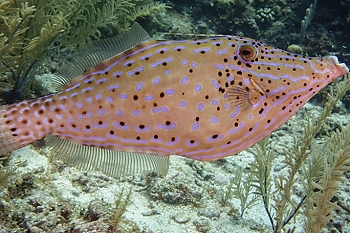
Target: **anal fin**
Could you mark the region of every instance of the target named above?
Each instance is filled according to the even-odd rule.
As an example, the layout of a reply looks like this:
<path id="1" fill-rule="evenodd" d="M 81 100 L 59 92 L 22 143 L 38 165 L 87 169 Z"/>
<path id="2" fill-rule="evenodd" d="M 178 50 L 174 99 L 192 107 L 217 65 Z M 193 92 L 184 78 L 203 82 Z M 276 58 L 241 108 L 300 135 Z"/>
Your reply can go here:
<path id="1" fill-rule="evenodd" d="M 118 177 L 149 172 L 155 172 L 162 176 L 167 174 L 169 166 L 169 156 L 159 156 L 151 154 L 145 154 L 130 152 L 117 151 L 83 145 L 60 138 L 51 134 L 45 138 L 45 139 L 53 154 L 54 159 L 61 160 L 69 165 L 81 170 L 94 171 L 98 171 L 113 177 Z"/>

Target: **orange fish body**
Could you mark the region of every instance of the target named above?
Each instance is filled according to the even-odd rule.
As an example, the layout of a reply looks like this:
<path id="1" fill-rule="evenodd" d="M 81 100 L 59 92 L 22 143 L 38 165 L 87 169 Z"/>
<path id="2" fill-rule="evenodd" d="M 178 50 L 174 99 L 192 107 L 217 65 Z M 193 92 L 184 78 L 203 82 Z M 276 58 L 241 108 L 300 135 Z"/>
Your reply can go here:
<path id="1" fill-rule="evenodd" d="M 344 64 L 339 64 L 336 57 L 311 58 L 286 52 L 252 39 L 230 36 L 198 40 L 172 41 L 146 41 L 99 64 L 80 75 L 63 87 L 58 93 L 2 107 L 0 111 L 0 154 L 22 147 L 51 133 L 59 137 L 85 145 L 120 151 L 154 154 L 163 156 L 174 154 L 205 161 L 214 160 L 237 153 L 251 146 L 268 135 L 289 119 L 294 114 L 313 96 L 329 83 L 349 71 Z"/>

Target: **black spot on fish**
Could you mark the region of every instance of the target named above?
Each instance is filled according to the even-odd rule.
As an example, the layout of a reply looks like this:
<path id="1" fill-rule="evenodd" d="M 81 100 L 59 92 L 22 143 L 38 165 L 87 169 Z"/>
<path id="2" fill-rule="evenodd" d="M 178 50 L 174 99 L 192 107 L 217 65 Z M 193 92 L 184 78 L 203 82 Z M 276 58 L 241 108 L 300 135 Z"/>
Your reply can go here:
<path id="1" fill-rule="evenodd" d="M 220 91 L 218 92 L 225 93 L 225 89 L 224 89 L 220 87 L 219 88 L 218 90 Z"/>

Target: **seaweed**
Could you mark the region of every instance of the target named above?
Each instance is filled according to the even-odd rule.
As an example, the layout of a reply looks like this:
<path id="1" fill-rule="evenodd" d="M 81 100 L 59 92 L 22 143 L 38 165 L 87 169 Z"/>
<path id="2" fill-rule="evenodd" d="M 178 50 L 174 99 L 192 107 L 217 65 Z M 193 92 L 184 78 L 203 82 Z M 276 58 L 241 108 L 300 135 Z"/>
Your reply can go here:
<path id="1" fill-rule="evenodd" d="M 137 18 L 142 17 L 148 16 L 154 14 L 158 14 L 163 12 L 170 7 L 168 6 L 164 3 L 155 2 L 152 0 L 145 0 L 141 1 L 137 0 L 132 0 L 133 5 L 129 10 L 128 8 L 129 13 L 126 17 L 122 17 L 117 23 L 119 24 L 117 25 L 122 25 L 125 29 L 130 27 L 131 25 Z"/>
<path id="2" fill-rule="evenodd" d="M 111 217 L 109 221 L 110 225 L 113 230 L 118 230 L 122 221 L 122 218 L 125 212 L 126 212 L 126 208 L 131 204 L 131 199 L 132 189 L 126 190 L 123 187 L 122 190 L 116 195 L 115 202 L 115 206 Z"/>
<path id="3" fill-rule="evenodd" d="M 260 197 L 253 192 L 254 187 L 253 182 L 253 176 L 250 172 L 244 178 L 243 175 L 244 173 L 243 168 L 239 168 L 234 171 L 234 177 L 230 179 L 230 181 L 225 191 L 218 192 L 220 202 L 225 206 L 229 206 L 229 201 L 233 198 L 240 200 L 240 216 L 242 217 L 246 210 L 256 205 Z"/>
<path id="4" fill-rule="evenodd" d="M 41 65 L 44 58 L 52 54 L 55 55 L 59 54 L 61 49 L 66 47 L 73 48 L 80 46 L 87 42 L 101 37 L 101 27 L 107 23 L 109 19 L 115 17 L 119 31 L 118 33 L 125 31 L 132 23 L 136 18 L 163 11 L 167 8 L 164 4 L 151 1 L 119 0 L 109 0 L 102 2 L 98 0 L 75 0 L 71 1 L 59 0 L 50 1 L 46 0 L 0 0 L 0 83 L 4 86 L 0 90 L 1 97 L 5 100 L 6 103 L 11 103 L 31 97 L 33 86 L 33 78 Z M 24 86 L 29 90 L 23 91 Z"/>
<path id="5" fill-rule="evenodd" d="M 80 6 L 73 1 L 69 4 L 64 4 L 64 2 L 59 0 L 50 2 L 42 0 L 26 1 L 3 0 L 0 5 L 2 15 L 0 23 L 0 29 L 2 32 L 0 39 L 1 43 L 0 58 L 1 65 L 0 70 L 3 76 L 7 76 L 13 86 L 12 90 L 7 90 L 1 95 L 7 103 L 12 103 L 25 98 L 22 91 L 23 87 L 30 83 L 45 53 L 49 51 L 58 40 L 60 35 L 71 33 L 75 22 L 84 19 L 83 14 L 88 1 L 81 1 Z M 87 30 L 84 32 L 88 35 L 91 33 Z"/>
<path id="6" fill-rule="evenodd" d="M 236 174 L 233 180 L 234 185 L 234 189 L 233 196 L 240 200 L 240 216 L 242 217 L 245 211 L 250 208 L 256 205 L 258 200 L 259 200 L 259 196 L 256 194 L 252 192 L 255 186 L 251 185 L 251 182 L 242 182 L 243 180 L 243 169 L 236 169 L 235 174 Z M 247 181 L 251 181 L 253 179 L 253 175 L 252 174 L 248 172 L 246 179 Z"/>
<path id="7" fill-rule="evenodd" d="M 290 151 L 285 150 L 284 164 L 288 170 L 288 176 L 280 176 L 273 179 L 271 172 L 272 164 L 274 157 L 273 150 L 267 150 L 267 138 L 258 143 L 254 147 L 255 151 L 250 150 L 254 156 L 254 160 L 250 165 L 249 172 L 253 178 L 249 178 L 239 177 L 242 179 L 241 183 L 250 183 L 254 188 L 253 192 L 260 196 L 274 232 L 280 232 L 282 231 L 293 232 L 295 228 L 286 229 L 291 220 L 301 215 L 305 218 L 305 232 L 320 232 L 332 216 L 331 211 L 338 207 L 330 201 L 339 187 L 339 183 L 343 180 L 343 173 L 350 169 L 349 165 L 350 159 L 350 124 L 341 130 L 334 131 L 322 146 L 315 142 L 315 136 L 324 123 L 326 118 L 330 115 L 332 109 L 339 100 L 345 95 L 346 91 L 350 89 L 350 83 L 349 74 L 347 74 L 342 81 L 336 84 L 335 90 L 331 89 L 323 110 L 318 118 L 310 120 L 303 127 L 302 139 L 294 137 L 294 147 Z M 293 189 L 301 182 L 303 186 L 303 194 L 297 197 L 293 194 Z M 240 197 L 241 203 L 245 197 Z"/>
<path id="8" fill-rule="evenodd" d="M 337 130 L 321 148 L 318 144 L 314 144 L 315 152 L 311 153 L 309 157 L 309 162 L 307 167 L 304 171 L 307 178 L 304 184 L 306 192 L 306 205 L 307 207 L 304 213 L 307 217 L 305 232 L 321 232 L 322 228 L 328 223 L 332 216 L 332 210 L 341 207 L 331 202 L 332 199 L 339 187 L 339 184 L 344 181 L 343 173 L 350 169 L 350 124 L 341 131 Z M 320 190 L 317 192 L 314 190 Z"/>
<path id="9" fill-rule="evenodd" d="M 218 192 L 218 196 L 219 200 L 222 205 L 227 206 L 229 205 L 229 201 L 233 198 L 233 188 L 234 182 L 232 178 L 226 188 L 226 190 L 221 190 Z"/>
<path id="10" fill-rule="evenodd" d="M 8 168 L 3 166 L 9 159 L 9 157 L 7 156 L 2 156 L 4 157 L 0 157 L 0 163 L 1 161 L 0 168 L 0 191 L 8 185 L 9 178 L 13 175 L 16 169 L 14 168 Z"/>
<path id="11" fill-rule="evenodd" d="M 5 168 L 1 167 L 0 170 L 0 190 L 5 187 L 7 186 L 9 178 L 14 174 L 14 169 L 9 168 Z"/>

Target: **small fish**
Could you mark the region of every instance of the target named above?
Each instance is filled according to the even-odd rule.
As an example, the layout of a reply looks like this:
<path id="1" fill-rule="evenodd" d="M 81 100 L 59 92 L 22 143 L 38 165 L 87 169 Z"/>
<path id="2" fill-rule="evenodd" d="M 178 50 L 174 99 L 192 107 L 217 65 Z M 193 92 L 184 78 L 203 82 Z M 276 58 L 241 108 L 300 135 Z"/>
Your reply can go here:
<path id="1" fill-rule="evenodd" d="M 231 36 L 226 36 L 197 40 L 155 41 L 136 23 L 129 32 L 116 38 L 93 43 L 76 55 L 72 63 L 56 74 L 56 81 L 58 86 L 68 81 L 57 93 L 0 107 L 0 155 L 9 152 L 29 144 L 50 134 L 48 141 L 55 156 L 76 167 L 88 170 L 97 170 L 113 176 L 117 176 L 151 170 L 155 170 L 162 174 L 167 173 L 168 157 L 173 154 L 204 161 L 211 161 L 235 154 L 251 146 L 273 132 L 294 114 L 313 96 L 332 81 L 348 72 L 348 68 L 334 56 L 318 57 L 308 57 L 289 53 L 253 39 Z"/>

